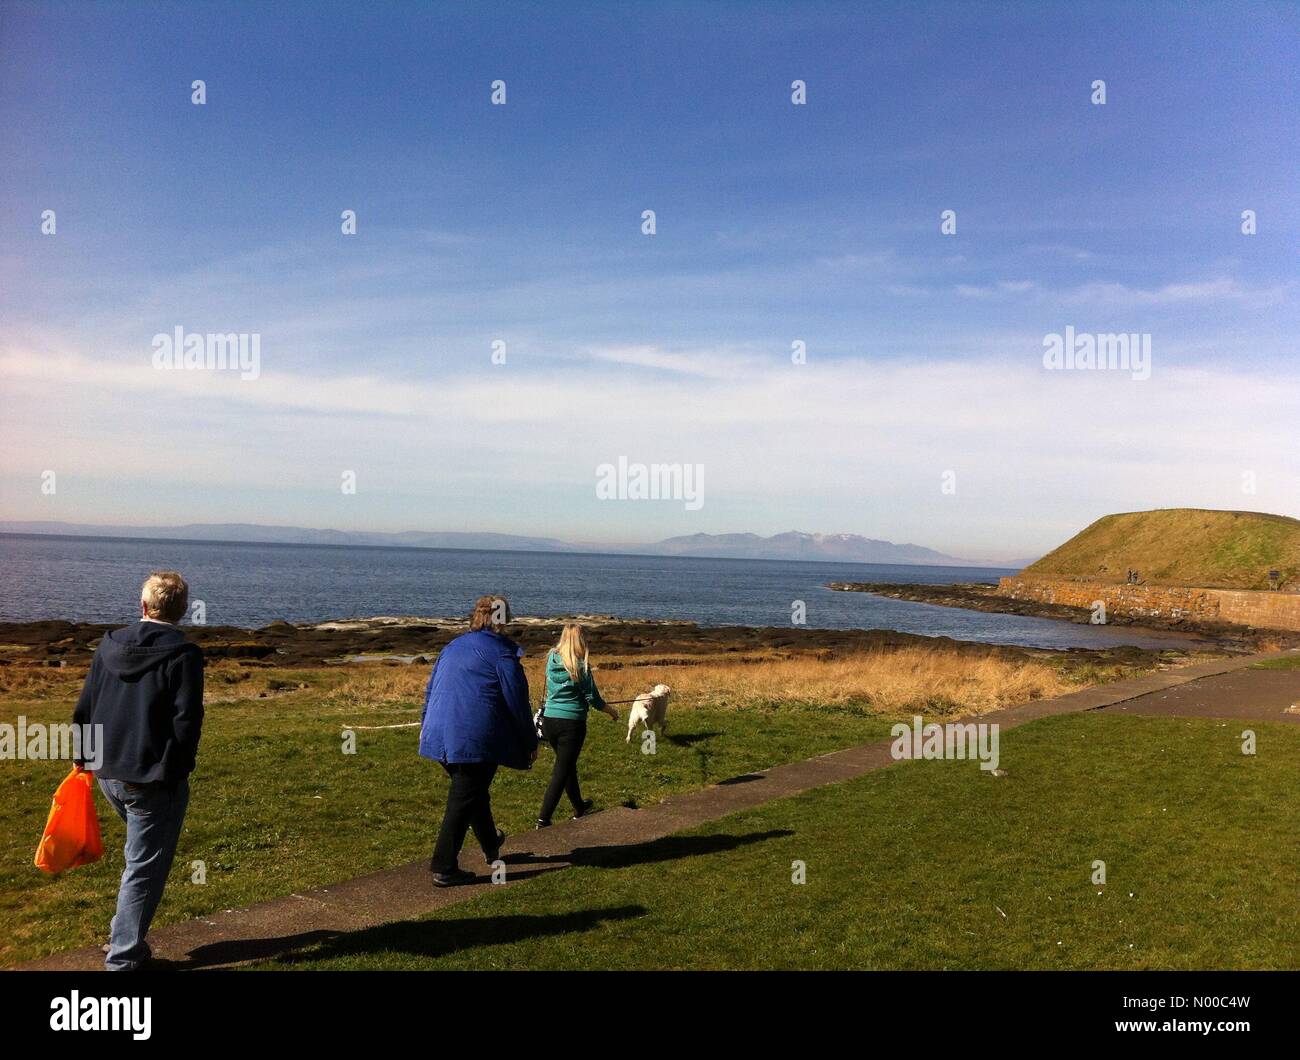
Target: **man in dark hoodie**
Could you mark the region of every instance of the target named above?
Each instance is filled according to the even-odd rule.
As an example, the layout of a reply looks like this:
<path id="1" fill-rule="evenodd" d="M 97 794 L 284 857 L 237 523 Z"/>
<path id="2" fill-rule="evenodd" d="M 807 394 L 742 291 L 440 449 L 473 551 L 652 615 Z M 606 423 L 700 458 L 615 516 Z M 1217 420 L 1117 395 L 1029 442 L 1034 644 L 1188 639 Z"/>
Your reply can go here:
<path id="1" fill-rule="evenodd" d="M 178 572 L 152 572 L 141 590 L 141 620 L 105 635 L 96 651 L 74 714 L 74 723 L 101 727 L 102 763 L 97 774 L 100 789 L 126 825 L 125 865 L 107 949 L 106 966 L 110 971 L 138 969 L 151 958 L 145 939 L 172 865 L 189 798 L 189 773 L 194 769 L 203 715 L 203 655 L 198 646 L 188 641 L 176 625 L 188 609 L 188 586 Z"/>

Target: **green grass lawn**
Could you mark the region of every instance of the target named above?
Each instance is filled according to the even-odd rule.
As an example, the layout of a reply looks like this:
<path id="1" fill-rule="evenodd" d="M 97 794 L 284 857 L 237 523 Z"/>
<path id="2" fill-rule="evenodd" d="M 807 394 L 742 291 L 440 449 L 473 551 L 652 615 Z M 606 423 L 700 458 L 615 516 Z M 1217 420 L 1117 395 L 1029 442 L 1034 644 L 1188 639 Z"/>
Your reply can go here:
<path id="1" fill-rule="evenodd" d="M 346 706 L 330 699 L 321 670 L 279 674 L 287 688 L 303 682 L 309 687 L 277 698 L 209 704 L 190 808 L 169 886 L 155 923 L 159 925 L 291 893 L 428 856 L 443 807 L 446 782 L 441 768 L 417 756 L 415 728 L 358 733 L 357 755 L 341 753 L 340 723 L 389 724 L 418 716 L 385 707 Z M 888 723 L 860 709 L 755 708 L 680 711 L 674 715 L 671 736 L 652 757 L 624 742 L 625 727 L 595 715 L 581 763 L 585 792 L 602 806 L 640 804 L 765 766 L 808 757 L 888 735 Z M 101 798 L 99 807 L 107 855 L 98 863 L 50 879 L 31 862 L 57 784 L 68 771 L 68 762 L 5 761 L 7 799 L 0 803 L 0 928 L 0 966 L 105 939 L 122 867 L 123 827 Z M 532 827 L 550 766 L 551 754 L 544 748 L 536 768 L 528 773 L 502 770 L 492 792 L 499 822 L 510 833 Z M 72 701 L 0 701 L 0 721 L 65 722 Z M 206 884 L 191 883 L 191 862 L 206 864 Z"/>
<path id="2" fill-rule="evenodd" d="M 457 905 L 428 918 L 355 933 L 260 967 L 502 969 L 988 968 L 1093 969 L 1300 968 L 1296 803 L 1300 782 L 1300 732 L 1289 726 L 1258 724 L 1258 755 L 1242 756 L 1237 727 L 1217 721 L 1083 714 L 1041 721 L 1002 735 L 1003 779 L 984 774 L 971 762 L 909 762 L 856 780 L 773 803 L 643 847 L 611 851 L 596 865 L 553 872 Z M 1091 882 L 1094 859 L 1106 862 L 1106 885 Z M 791 883 L 793 861 L 806 862 L 807 883 Z"/>

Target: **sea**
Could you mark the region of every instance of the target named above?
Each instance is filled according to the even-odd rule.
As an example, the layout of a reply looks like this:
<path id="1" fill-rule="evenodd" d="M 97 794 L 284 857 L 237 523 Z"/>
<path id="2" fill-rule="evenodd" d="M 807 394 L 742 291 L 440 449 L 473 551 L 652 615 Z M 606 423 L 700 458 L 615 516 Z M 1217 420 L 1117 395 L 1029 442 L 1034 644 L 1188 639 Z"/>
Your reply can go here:
<path id="1" fill-rule="evenodd" d="M 621 618 L 686 620 L 705 625 L 789 626 L 800 611 L 808 628 L 888 629 L 927 636 L 1048 648 L 1135 646 L 1152 648 L 1186 646 L 1190 639 L 1179 634 L 965 610 L 826 589 L 832 581 L 929 583 L 992 582 L 1013 571 L 997 568 L 671 557 L 605 554 L 180 541 L 52 535 L 0 534 L 0 621 L 59 620 L 123 624 L 137 617 L 139 587 L 150 569 L 179 569 L 191 585 L 191 602 L 202 601 L 207 624 L 256 628 L 280 619 L 296 624 L 385 615 L 443 617 L 467 614 L 476 596 L 491 592 L 507 595 L 517 615 L 603 614 Z"/>

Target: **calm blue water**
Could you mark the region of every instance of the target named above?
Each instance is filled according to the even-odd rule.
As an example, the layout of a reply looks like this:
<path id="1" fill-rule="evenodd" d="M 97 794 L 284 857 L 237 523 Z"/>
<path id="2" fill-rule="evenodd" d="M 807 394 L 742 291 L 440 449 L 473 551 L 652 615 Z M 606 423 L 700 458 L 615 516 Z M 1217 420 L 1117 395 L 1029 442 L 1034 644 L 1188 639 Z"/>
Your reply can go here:
<path id="1" fill-rule="evenodd" d="M 1158 646 L 1187 643 L 1179 635 L 1078 625 L 1062 621 L 975 612 L 828 590 L 823 585 L 835 580 L 934 583 L 993 581 L 1010 571 L 1000 569 L 395 548 L 294 546 L 0 534 L 0 622 L 53 619 L 115 623 L 135 618 L 140 584 L 151 568 L 179 569 L 191 584 L 191 597 L 205 602 L 208 625 L 261 626 L 278 619 L 301 623 L 374 615 L 465 615 L 478 594 L 505 592 L 518 615 L 609 614 L 625 618 L 684 619 L 707 625 L 789 625 L 793 600 L 805 601 L 807 626 L 827 628 L 880 628 L 976 641 L 1049 647 Z"/>

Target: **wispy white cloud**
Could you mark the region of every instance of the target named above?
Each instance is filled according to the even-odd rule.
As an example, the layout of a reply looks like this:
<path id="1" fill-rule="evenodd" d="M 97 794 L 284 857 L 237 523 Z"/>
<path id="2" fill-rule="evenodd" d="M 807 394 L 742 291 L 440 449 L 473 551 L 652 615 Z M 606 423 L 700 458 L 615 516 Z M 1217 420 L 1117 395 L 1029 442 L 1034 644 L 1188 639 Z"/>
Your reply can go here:
<path id="1" fill-rule="evenodd" d="M 1252 286 L 1231 278 L 1222 277 L 1206 281 L 1171 283 L 1153 288 L 1142 288 L 1114 282 L 1097 282 L 1084 284 L 1063 293 L 1063 300 L 1075 304 L 1138 306 L 1192 305 L 1233 302 L 1256 306 L 1277 305 L 1286 300 L 1293 291 L 1294 285 L 1277 284 L 1265 286 Z"/>
<path id="2" fill-rule="evenodd" d="M 963 297 L 972 298 L 988 298 L 1000 296 L 1025 294 L 1037 290 L 1035 282 L 1025 280 L 1004 280 L 992 285 L 985 286 L 965 284 L 958 284 L 955 288 L 956 292 Z"/>
<path id="3" fill-rule="evenodd" d="M 1295 285 L 1277 284 L 1257 287 L 1231 278 L 1221 277 L 1213 280 L 1171 283 L 1157 287 L 1145 288 L 1117 282 L 1097 281 L 1066 288 L 1052 288 L 1027 279 L 1003 280 L 987 284 L 957 283 L 952 289 L 961 297 L 971 299 L 1011 298 L 1030 294 L 1040 303 L 1086 306 L 1150 307 L 1208 305 L 1227 302 L 1256 307 L 1279 305 L 1295 294 Z"/>
<path id="4" fill-rule="evenodd" d="M 679 375 L 694 376 L 717 380 L 735 378 L 757 367 L 761 362 L 758 357 L 738 351 L 704 350 L 692 351 L 666 351 L 654 345 L 595 347 L 583 351 L 586 358 L 600 363 L 648 368 Z"/>

